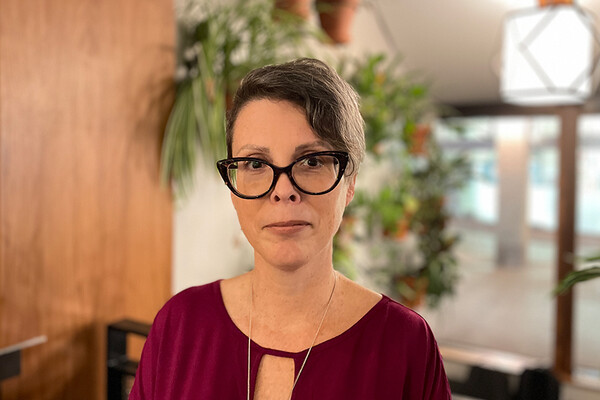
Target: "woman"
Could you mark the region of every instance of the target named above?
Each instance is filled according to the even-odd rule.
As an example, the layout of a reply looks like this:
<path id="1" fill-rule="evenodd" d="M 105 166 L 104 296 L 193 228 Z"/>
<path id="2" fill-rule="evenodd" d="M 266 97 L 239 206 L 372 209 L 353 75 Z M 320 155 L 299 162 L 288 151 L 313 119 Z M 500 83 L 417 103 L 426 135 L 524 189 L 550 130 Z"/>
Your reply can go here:
<path id="1" fill-rule="evenodd" d="M 237 91 L 227 122 L 227 145 L 229 158 L 218 162 L 219 171 L 230 190 L 241 228 L 254 250 L 254 270 L 238 277 L 188 289 L 174 296 L 158 314 L 144 348 L 130 399 L 370 399 L 450 399 L 450 393 L 441 358 L 431 330 L 420 316 L 385 296 L 364 288 L 336 272 L 332 264 L 333 237 L 340 225 L 345 208 L 353 198 L 357 171 L 364 154 L 364 132 L 356 92 L 329 67 L 317 60 L 301 59 L 288 63 L 260 68 L 249 73 Z"/>

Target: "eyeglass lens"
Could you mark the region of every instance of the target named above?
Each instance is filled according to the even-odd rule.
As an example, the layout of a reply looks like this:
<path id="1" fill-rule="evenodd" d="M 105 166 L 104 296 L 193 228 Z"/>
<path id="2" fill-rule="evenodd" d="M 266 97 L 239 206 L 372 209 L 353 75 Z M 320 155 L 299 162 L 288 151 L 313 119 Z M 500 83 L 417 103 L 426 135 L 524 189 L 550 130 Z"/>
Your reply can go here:
<path id="1" fill-rule="evenodd" d="M 298 160 L 292 167 L 291 172 L 294 181 L 301 190 L 312 193 L 318 193 L 327 191 L 335 185 L 338 179 L 340 163 L 336 157 L 332 155 L 316 155 Z M 272 185 L 275 173 L 271 166 L 264 162 L 256 160 L 240 161 L 233 163 L 228 166 L 228 176 L 229 180 L 236 190 L 243 195 L 248 196 L 259 196 L 267 192 Z"/>

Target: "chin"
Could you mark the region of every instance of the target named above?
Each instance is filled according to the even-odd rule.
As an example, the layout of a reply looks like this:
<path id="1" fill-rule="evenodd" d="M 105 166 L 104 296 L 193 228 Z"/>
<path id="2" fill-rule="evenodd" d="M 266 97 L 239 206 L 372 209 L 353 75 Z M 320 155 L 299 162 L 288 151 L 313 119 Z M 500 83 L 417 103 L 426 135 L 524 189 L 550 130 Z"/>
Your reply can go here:
<path id="1" fill-rule="evenodd" d="M 288 251 L 283 250 L 276 253 L 269 257 L 264 257 L 265 261 L 269 264 L 281 270 L 288 271 L 294 271 L 300 268 L 305 265 L 309 262 L 310 258 L 307 254 L 303 254 L 298 252 Z"/>
<path id="2" fill-rule="evenodd" d="M 276 249 L 271 249 L 259 255 L 266 263 L 284 271 L 294 271 L 299 269 L 322 255 L 324 248 L 315 249 L 313 248 L 300 248 L 297 246 L 280 246 Z M 331 257 L 329 257 L 329 262 L 331 262 Z"/>

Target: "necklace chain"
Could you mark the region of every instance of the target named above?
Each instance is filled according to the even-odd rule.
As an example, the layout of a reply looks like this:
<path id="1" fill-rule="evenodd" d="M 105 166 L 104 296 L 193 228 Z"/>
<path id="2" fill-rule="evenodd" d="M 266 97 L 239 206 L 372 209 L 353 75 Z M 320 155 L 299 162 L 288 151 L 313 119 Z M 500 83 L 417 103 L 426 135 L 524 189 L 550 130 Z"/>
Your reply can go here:
<path id="1" fill-rule="evenodd" d="M 288 400 L 291 400 L 293 392 L 313 347 L 315 345 L 317 338 L 322 326 L 332 301 L 336 286 L 338 277 L 334 270 L 334 283 L 325 309 L 314 337 L 295 379 L 289 395 Z M 247 368 L 247 400 L 250 400 L 251 376 L 251 347 L 252 325 L 253 299 L 254 297 L 253 283 L 252 282 L 251 291 L 251 305 L 249 317 L 249 328 L 247 348 L 248 361 Z"/>

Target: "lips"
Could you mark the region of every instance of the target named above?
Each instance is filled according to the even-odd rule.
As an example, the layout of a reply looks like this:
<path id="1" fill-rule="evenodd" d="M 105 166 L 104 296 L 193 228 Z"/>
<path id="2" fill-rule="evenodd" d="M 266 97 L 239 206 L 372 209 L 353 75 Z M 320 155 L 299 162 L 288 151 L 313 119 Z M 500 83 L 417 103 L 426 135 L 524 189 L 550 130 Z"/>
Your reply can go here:
<path id="1" fill-rule="evenodd" d="M 289 221 L 282 221 L 269 224 L 264 227 L 267 228 L 288 228 L 297 227 L 308 226 L 311 224 L 307 222 L 299 220 L 291 220 Z"/>
<path id="2" fill-rule="evenodd" d="M 286 236 L 299 234 L 309 228 L 311 225 L 309 222 L 300 220 L 290 220 L 288 221 L 280 221 L 268 224 L 263 228 L 267 231 L 277 235 L 284 235 Z"/>

